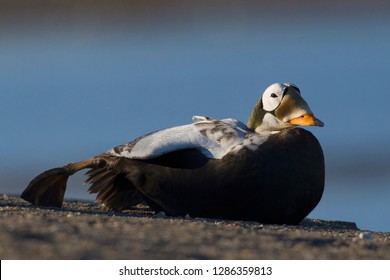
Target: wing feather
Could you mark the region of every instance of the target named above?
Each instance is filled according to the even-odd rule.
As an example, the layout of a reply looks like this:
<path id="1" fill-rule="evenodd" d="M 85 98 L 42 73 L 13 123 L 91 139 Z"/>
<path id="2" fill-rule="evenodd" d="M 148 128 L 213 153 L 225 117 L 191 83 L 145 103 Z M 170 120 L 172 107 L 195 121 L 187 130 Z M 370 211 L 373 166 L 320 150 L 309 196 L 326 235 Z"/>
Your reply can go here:
<path id="1" fill-rule="evenodd" d="M 197 149 L 209 158 L 220 159 L 231 151 L 235 151 L 244 146 L 257 145 L 265 141 L 263 137 L 259 140 L 255 133 L 251 131 L 240 121 L 233 119 L 226 119 L 220 120 L 207 117 L 197 116 L 193 116 L 193 123 L 161 130 L 141 137 L 125 145 L 121 145 L 111 149 L 108 153 L 116 156 L 125 157 L 133 159 L 148 159 L 155 158 L 168 153 L 180 150 L 189 149 Z"/>

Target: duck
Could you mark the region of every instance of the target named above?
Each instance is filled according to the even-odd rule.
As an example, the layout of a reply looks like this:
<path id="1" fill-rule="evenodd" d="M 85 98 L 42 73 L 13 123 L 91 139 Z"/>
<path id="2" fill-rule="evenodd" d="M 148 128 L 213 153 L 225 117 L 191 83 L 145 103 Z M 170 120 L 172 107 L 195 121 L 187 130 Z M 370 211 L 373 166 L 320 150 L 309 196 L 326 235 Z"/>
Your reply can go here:
<path id="1" fill-rule="evenodd" d="M 96 195 L 96 201 L 107 209 L 114 211 L 121 211 L 135 207 L 142 202 L 156 213 L 162 212 L 169 216 L 176 216 L 251 221 L 272 224 L 298 224 L 317 206 L 323 194 L 325 181 L 325 171 L 324 156 L 320 143 L 312 133 L 301 127 L 308 126 L 323 127 L 324 123 L 315 117 L 307 102 L 303 98 L 298 87 L 292 83 L 275 83 L 266 88 L 260 99 L 256 103 L 246 125 L 234 118 L 218 119 L 202 116 L 193 116 L 192 123 L 160 130 L 147 134 L 125 144 L 119 145 L 106 152 L 83 161 L 72 163 L 45 171 L 32 180 L 20 197 L 36 206 L 62 207 L 68 177 L 81 170 L 88 169 L 85 183 L 90 185 L 88 192 Z"/>

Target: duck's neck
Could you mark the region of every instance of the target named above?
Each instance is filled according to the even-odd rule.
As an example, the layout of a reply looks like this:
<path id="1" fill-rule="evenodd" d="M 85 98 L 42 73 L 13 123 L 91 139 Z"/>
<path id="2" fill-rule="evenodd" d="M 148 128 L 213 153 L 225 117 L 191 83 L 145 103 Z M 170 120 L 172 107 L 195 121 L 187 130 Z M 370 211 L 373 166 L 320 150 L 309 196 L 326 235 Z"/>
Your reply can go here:
<path id="1" fill-rule="evenodd" d="M 262 103 L 261 98 L 255 105 L 247 123 L 247 127 L 257 133 L 262 134 L 272 134 L 277 133 L 284 129 L 291 127 L 292 126 L 279 120 L 271 113 L 265 111 L 262 107 Z"/>
<path id="2" fill-rule="evenodd" d="M 264 117 L 265 113 L 265 112 L 262 108 L 262 102 L 260 98 L 254 107 L 250 116 L 247 122 L 247 127 L 252 130 L 255 130 L 259 127 L 261 127 L 262 121 Z"/>

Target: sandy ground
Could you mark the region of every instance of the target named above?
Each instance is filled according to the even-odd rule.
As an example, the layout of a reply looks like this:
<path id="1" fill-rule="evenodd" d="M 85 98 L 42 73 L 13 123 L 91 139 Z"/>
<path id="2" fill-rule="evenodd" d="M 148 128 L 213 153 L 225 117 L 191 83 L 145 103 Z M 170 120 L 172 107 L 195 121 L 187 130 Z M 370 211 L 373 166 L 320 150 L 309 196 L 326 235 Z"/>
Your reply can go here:
<path id="1" fill-rule="evenodd" d="M 155 215 L 145 207 L 119 213 L 105 211 L 95 204 L 76 201 L 67 201 L 62 208 L 40 208 L 34 207 L 18 198 L 5 195 L 0 196 L 0 258 L 5 259 L 390 259 L 390 233 L 372 232 L 359 230 L 354 223 L 305 219 L 299 226 L 271 225 L 252 222 L 191 218 L 175 218 Z"/>

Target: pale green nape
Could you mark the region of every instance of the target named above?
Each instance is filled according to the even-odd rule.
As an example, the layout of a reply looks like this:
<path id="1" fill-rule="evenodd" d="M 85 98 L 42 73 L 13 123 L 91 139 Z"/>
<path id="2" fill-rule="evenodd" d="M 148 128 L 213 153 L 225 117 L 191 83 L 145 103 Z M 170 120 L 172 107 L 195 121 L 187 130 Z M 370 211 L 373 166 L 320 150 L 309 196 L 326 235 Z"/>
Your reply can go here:
<path id="1" fill-rule="evenodd" d="M 265 112 L 262 107 L 262 102 L 261 98 L 260 98 L 254 107 L 252 112 L 247 122 L 247 127 L 250 129 L 254 130 L 261 125 Z"/>

